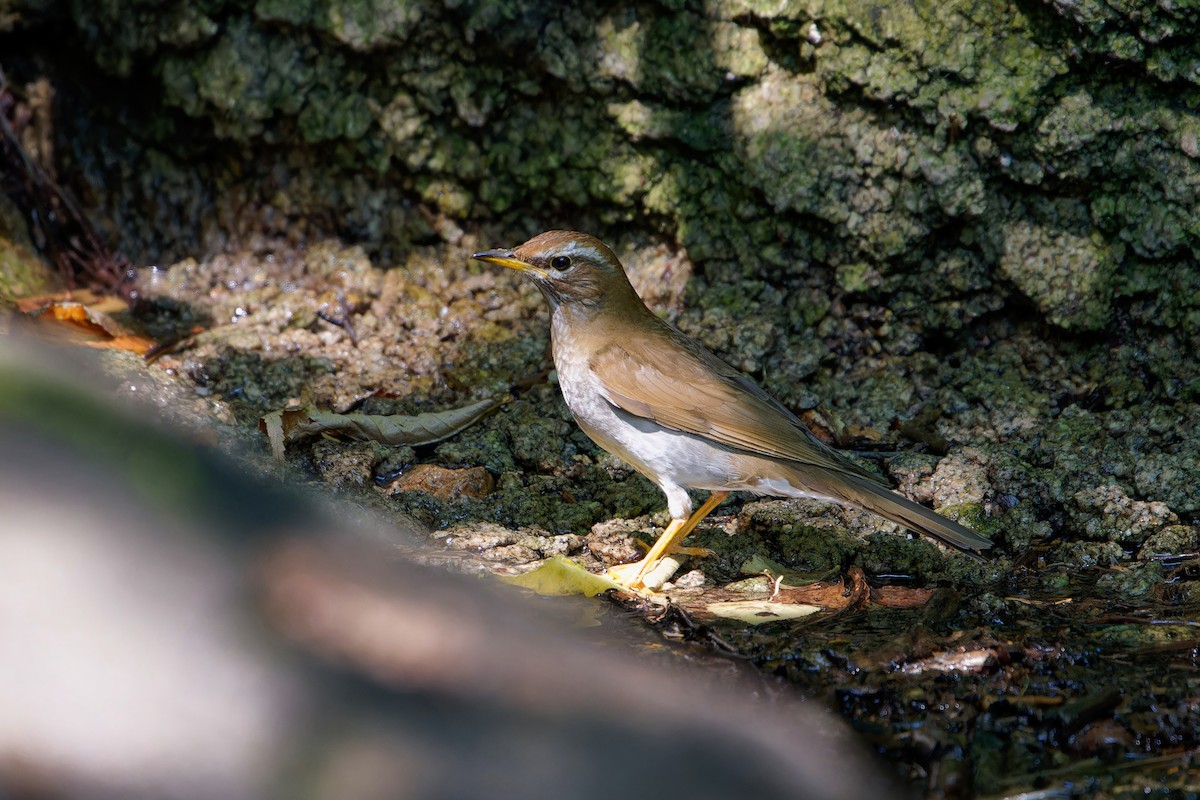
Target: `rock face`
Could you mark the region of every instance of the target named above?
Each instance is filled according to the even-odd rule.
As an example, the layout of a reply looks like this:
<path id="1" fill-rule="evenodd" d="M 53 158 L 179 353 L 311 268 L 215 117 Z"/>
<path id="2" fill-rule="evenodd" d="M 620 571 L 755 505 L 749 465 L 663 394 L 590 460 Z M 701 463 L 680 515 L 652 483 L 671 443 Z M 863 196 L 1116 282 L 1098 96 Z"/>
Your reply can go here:
<path id="1" fill-rule="evenodd" d="M 1147 320 L 1200 327 L 1200 278 L 1185 266 L 1198 244 L 1192 216 L 1200 180 L 1194 19 L 1170 6 L 1129 12 L 1100 2 L 1029 4 L 976 0 L 948 11 L 938 3 L 880 4 L 746 0 L 620 2 L 576 9 L 546 0 L 235 0 L 53 4 L 39 0 L 0 0 L 7 69 L 23 81 L 50 72 L 59 91 L 58 123 L 63 173 L 136 261 L 156 263 L 259 233 L 338 233 L 398 259 L 412 246 L 485 221 L 512 240 L 552 225 L 590 228 L 601 234 L 655 232 L 683 247 L 710 280 L 768 279 L 827 269 L 856 274 L 869 262 L 876 273 L 845 288 L 890 296 L 915 292 L 927 301 L 912 310 L 925 326 L 951 330 L 1009 300 L 1024 297 L 1052 324 L 1073 331 L 1103 329 L 1115 298 L 1133 297 Z M 66 45 L 70 60 L 42 48 L 48 40 Z"/>

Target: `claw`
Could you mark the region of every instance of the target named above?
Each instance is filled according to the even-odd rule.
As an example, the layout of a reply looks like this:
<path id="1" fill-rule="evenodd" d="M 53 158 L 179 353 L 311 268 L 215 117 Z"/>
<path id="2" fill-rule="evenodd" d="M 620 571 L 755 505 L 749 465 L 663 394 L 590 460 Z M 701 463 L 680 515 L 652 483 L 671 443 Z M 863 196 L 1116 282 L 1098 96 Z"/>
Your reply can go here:
<path id="1" fill-rule="evenodd" d="M 685 519 L 679 518 L 673 520 L 642 560 L 632 564 L 615 566 L 608 571 L 608 577 L 635 591 L 643 588 L 657 588 L 667 581 L 681 565 L 677 559 L 665 558 L 671 554 L 681 554 L 703 556 L 713 555 L 712 551 L 705 548 L 682 547 L 680 543 L 714 508 L 728 496 L 728 492 L 714 491 L 702 506 Z M 657 562 L 670 560 L 675 565 L 659 580 Z M 650 587 L 646 579 L 652 575 L 654 579 L 649 583 L 656 583 L 655 587 Z"/>
<path id="2" fill-rule="evenodd" d="M 682 565 L 682 561 L 671 554 L 651 562 L 644 560 L 634 563 L 615 566 L 606 573 L 609 578 L 633 591 L 656 591 L 672 578 Z"/>

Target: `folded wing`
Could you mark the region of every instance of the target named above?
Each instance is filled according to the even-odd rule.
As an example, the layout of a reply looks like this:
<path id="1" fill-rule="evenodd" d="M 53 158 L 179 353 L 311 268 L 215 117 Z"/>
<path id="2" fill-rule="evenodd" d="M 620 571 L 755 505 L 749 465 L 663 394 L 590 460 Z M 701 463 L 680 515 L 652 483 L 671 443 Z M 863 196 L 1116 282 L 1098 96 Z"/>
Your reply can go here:
<path id="1" fill-rule="evenodd" d="M 630 414 L 650 420 L 665 427 L 703 437 L 731 449 L 751 452 L 816 468 L 864 478 L 886 487 L 885 482 L 821 442 L 789 411 L 737 371 L 672 330 L 687 356 L 671 363 L 669 375 L 655 362 L 651 349 L 635 341 L 610 344 L 593 355 L 590 365 L 608 401 Z"/>

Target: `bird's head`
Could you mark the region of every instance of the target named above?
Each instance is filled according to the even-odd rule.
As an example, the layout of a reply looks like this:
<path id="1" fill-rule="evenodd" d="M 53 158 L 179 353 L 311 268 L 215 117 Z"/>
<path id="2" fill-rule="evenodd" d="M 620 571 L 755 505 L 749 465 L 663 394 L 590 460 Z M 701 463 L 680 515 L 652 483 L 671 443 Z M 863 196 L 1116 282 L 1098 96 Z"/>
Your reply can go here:
<path id="1" fill-rule="evenodd" d="M 643 305 L 631 285 L 618 258 L 609 248 L 593 236 L 577 232 L 556 230 L 543 233 L 512 249 L 495 249 L 475 253 L 472 258 L 521 271 L 532 278 L 554 309 L 561 306 L 579 309 L 598 309 L 604 306 L 620 306 L 630 302 Z"/>

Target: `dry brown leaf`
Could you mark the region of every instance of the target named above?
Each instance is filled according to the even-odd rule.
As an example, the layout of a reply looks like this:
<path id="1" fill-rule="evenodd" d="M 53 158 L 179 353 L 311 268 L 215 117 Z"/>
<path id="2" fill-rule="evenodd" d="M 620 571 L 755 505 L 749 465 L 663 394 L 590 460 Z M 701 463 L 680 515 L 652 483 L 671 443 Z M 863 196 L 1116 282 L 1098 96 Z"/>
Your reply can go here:
<path id="1" fill-rule="evenodd" d="M 26 298 L 18 302 L 18 307 L 39 327 L 39 333 L 57 341 L 67 341 L 94 347 L 127 350 L 143 356 L 154 344 L 152 340 L 134 333 L 113 318 L 109 313 L 125 310 L 125 304 L 117 298 L 100 298 L 90 305 L 75 299 L 51 298 Z M 80 297 L 79 292 L 66 296 L 70 298 Z M 87 299 L 92 299 L 87 295 L 81 295 Z"/>
<path id="2" fill-rule="evenodd" d="M 66 302 L 75 302 L 90 305 L 99 303 L 104 299 L 99 295 L 86 289 L 75 289 L 69 291 L 19 298 L 15 301 L 18 310 L 24 314 L 30 314 L 41 310 L 55 303 Z M 113 309 L 104 308 L 100 310 L 108 311 Z"/>
<path id="3" fill-rule="evenodd" d="M 919 588 L 889 585 L 870 588 L 870 602 L 880 606 L 896 608 L 914 608 L 923 606 L 928 603 L 934 592 L 932 588 Z"/>
<path id="4" fill-rule="evenodd" d="M 1063 705 L 1066 699 L 1064 696 L 1042 695 L 1019 695 L 1015 696 L 1005 696 L 1003 699 L 1007 702 L 1016 705 L 1020 705 L 1036 707 L 1051 707 Z"/>
<path id="5" fill-rule="evenodd" d="M 260 429 L 268 434 L 275 456 L 281 458 L 283 446 L 301 439 L 322 434 L 336 434 L 355 439 L 380 441 L 385 444 L 419 446 L 437 442 L 454 435 L 478 421 L 510 399 L 505 397 L 484 400 L 455 409 L 412 415 L 374 415 L 359 413 L 340 414 L 318 409 L 313 405 L 273 412 L 260 419 Z"/>
<path id="6" fill-rule="evenodd" d="M 857 424 L 851 424 L 846 427 L 845 436 L 848 440 L 868 443 L 878 443 L 885 441 L 885 435 L 877 429 L 869 426 L 865 426 Z"/>

